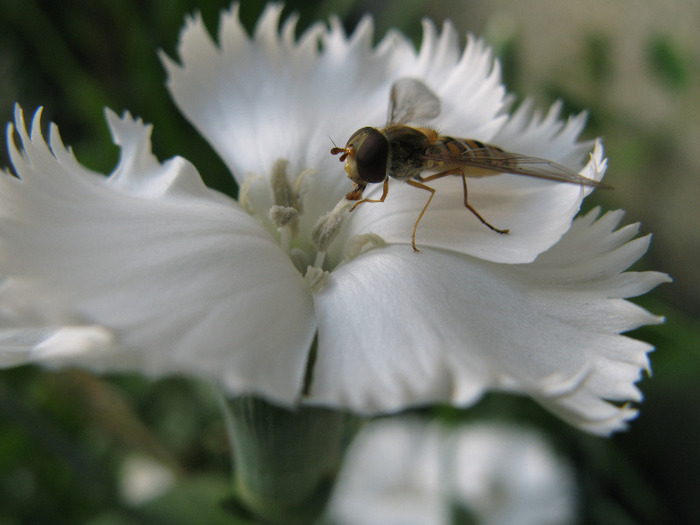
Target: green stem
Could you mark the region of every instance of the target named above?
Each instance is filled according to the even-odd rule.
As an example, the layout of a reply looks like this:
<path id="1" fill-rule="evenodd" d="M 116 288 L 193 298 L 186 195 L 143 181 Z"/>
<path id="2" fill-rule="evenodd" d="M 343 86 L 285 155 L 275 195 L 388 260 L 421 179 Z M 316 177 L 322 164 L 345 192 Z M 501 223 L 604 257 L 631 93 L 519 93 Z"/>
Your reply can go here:
<path id="1" fill-rule="evenodd" d="M 227 401 L 229 430 L 235 471 L 234 483 L 238 505 L 260 522 L 278 525 L 303 525 L 313 523 L 322 513 L 327 503 L 348 444 L 359 426 L 359 419 L 348 414 L 323 408 L 306 407 L 290 410 L 273 405 L 256 397 L 244 396 Z"/>

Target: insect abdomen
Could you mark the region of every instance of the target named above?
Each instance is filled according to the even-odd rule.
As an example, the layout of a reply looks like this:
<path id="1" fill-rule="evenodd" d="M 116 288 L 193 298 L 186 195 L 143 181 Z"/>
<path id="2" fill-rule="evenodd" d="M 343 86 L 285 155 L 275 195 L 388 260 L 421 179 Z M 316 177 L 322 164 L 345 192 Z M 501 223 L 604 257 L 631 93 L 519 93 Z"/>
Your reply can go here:
<path id="1" fill-rule="evenodd" d="M 437 164 L 443 166 L 450 166 L 450 160 L 454 160 L 456 165 L 463 166 L 467 175 L 471 177 L 476 177 L 492 175 L 510 165 L 515 166 L 515 162 L 509 162 L 504 156 L 505 152 L 499 147 L 483 143 L 477 140 L 458 138 L 446 136 L 441 136 L 431 144 L 426 153 L 432 157 L 442 159 Z M 486 169 L 484 165 L 494 165 L 494 169 Z M 473 165 L 463 161 L 475 160 Z M 500 169 L 495 168 L 496 163 Z"/>
<path id="2" fill-rule="evenodd" d="M 488 145 L 476 140 L 456 138 L 447 136 L 441 136 L 431 145 L 432 149 L 431 153 L 442 156 L 457 158 L 461 158 L 468 157 L 489 159 L 498 156 L 504 151 L 496 146 Z"/>

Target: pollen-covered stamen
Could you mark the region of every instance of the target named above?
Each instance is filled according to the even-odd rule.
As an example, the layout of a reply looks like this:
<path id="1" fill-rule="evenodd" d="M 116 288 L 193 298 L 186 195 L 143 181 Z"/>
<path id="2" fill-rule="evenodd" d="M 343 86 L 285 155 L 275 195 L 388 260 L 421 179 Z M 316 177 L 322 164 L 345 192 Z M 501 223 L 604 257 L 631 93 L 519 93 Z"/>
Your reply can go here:
<path id="1" fill-rule="evenodd" d="M 298 235 L 299 213 L 295 208 L 291 207 L 277 205 L 273 205 L 268 212 L 268 216 L 277 229 L 281 232 L 283 248 L 288 251 L 288 244 L 292 238 L 294 238 Z"/>
<path id="2" fill-rule="evenodd" d="M 308 189 L 308 177 L 316 173 L 313 169 L 306 169 L 299 172 L 291 184 L 287 176 L 289 161 L 282 158 L 276 160 L 272 167 L 270 178 L 270 183 L 274 205 L 292 208 L 297 210 L 299 214 L 303 213 L 303 198 Z"/>
<path id="3" fill-rule="evenodd" d="M 312 169 L 304 169 L 292 177 L 288 177 L 289 160 L 280 158 L 275 161 L 267 179 L 269 186 L 267 191 L 256 182 L 265 181 L 264 177 L 253 175 L 246 177 L 239 192 L 239 200 L 246 210 L 254 214 L 262 208 L 262 202 L 266 202 L 269 209 L 264 221 L 267 228 L 273 227 L 277 230 L 280 247 L 289 254 L 294 265 L 305 277 L 309 286 L 315 290 L 323 288 L 327 280 L 326 255 L 331 244 L 338 234 L 354 203 L 344 198 L 337 203 L 335 207 L 317 220 L 310 232 L 301 230 L 303 202 L 312 182 L 312 178 L 317 172 Z M 367 241 L 363 244 L 379 246 L 380 242 Z"/>
<path id="4" fill-rule="evenodd" d="M 312 229 L 311 235 L 312 239 L 318 250 L 316 260 L 313 266 L 322 267 L 327 250 L 329 246 L 339 232 L 344 220 L 347 216 L 352 203 L 342 198 L 332 210 L 320 217 Z"/>
<path id="5" fill-rule="evenodd" d="M 289 252 L 292 240 L 299 235 L 299 218 L 303 211 L 303 197 L 307 193 L 309 184 L 308 180 L 310 176 L 316 173 L 314 169 L 305 169 L 298 173 L 291 184 L 287 174 L 289 161 L 279 157 L 272 166 L 269 180 L 272 199 L 274 203 L 268 211 L 268 217 L 280 233 L 280 242 L 284 250 Z"/>
<path id="6" fill-rule="evenodd" d="M 289 162 L 285 159 L 279 158 L 273 164 L 270 175 L 270 183 L 274 204 L 280 206 L 291 207 L 295 207 L 293 191 L 287 179 L 287 169 Z"/>
<path id="7" fill-rule="evenodd" d="M 281 228 L 297 228 L 299 219 L 299 213 L 295 208 L 276 205 L 273 205 L 268 212 L 268 216 L 276 227 Z"/>

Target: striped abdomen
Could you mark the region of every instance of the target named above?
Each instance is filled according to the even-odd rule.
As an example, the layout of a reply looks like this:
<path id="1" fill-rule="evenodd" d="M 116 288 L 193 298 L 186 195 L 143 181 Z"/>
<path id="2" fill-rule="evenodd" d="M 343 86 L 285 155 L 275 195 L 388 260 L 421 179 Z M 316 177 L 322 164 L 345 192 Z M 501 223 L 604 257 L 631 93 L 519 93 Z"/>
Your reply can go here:
<path id="1" fill-rule="evenodd" d="M 491 175 L 497 172 L 506 170 L 510 167 L 516 167 L 517 161 L 509 159 L 510 155 L 500 148 L 492 145 L 483 143 L 477 140 L 458 138 L 446 136 L 440 136 L 426 149 L 425 154 L 431 158 L 435 167 L 450 166 L 464 166 L 470 177 Z"/>

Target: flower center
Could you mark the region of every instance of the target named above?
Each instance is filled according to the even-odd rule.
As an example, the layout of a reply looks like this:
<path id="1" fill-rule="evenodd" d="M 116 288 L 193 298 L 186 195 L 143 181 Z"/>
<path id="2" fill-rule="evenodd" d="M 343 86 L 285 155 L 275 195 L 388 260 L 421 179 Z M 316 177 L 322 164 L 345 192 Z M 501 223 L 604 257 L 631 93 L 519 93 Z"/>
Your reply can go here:
<path id="1" fill-rule="evenodd" d="M 353 203 L 343 198 L 329 211 L 317 219 L 312 227 L 304 229 L 301 225 L 305 221 L 301 220 L 304 209 L 304 200 L 312 178 L 317 174 L 314 169 L 304 169 L 291 178 L 288 173 L 289 162 L 285 159 L 279 159 L 273 164 L 270 175 L 267 179 L 261 175 L 250 175 L 246 177 L 239 191 L 239 203 L 252 215 L 276 236 L 281 248 L 286 252 L 297 269 L 304 277 L 307 284 L 313 291 L 319 291 L 325 287 L 331 268 L 327 260 L 328 251 L 340 232 L 345 220 L 348 216 Z M 370 249 L 383 246 L 384 242 L 378 235 L 369 233 L 352 237 L 345 242 L 343 256 L 340 263 L 353 258 Z M 270 187 L 264 189 L 266 179 Z M 267 208 L 267 214 L 262 213 Z"/>

